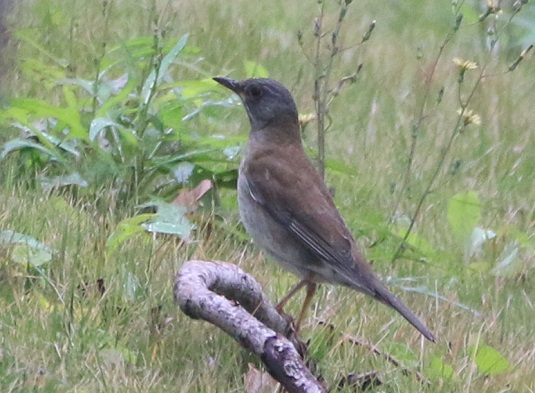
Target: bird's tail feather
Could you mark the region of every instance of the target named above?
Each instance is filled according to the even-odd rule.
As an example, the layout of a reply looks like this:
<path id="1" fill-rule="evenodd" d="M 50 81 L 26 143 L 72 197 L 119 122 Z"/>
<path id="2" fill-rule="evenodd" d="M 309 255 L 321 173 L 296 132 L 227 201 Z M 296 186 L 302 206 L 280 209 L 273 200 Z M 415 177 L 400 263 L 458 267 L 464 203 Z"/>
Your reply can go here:
<path id="1" fill-rule="evenodd" d="M 374 288 L 374 298 L 393 308 L 397 311 L 411 324 L 426 338 L 432 342 L 436 342 L 435 336 L 426 328 L 423 324 L 402 302 L 402 301 L 393 294 L 385 287 L 381 283 Z"/>

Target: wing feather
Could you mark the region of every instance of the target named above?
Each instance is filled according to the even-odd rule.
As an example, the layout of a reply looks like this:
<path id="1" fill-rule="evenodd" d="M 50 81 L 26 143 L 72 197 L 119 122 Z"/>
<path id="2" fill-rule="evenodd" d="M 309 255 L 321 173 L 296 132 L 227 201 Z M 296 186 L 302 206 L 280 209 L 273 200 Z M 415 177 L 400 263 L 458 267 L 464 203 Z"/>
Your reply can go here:
<path id="1" fill-rule="evenodd" d="M 356 247 L 350 232 L 335 206 L 331 196 L 324 183 L 306 156 L 303 151 L 300 159 L 297 151 L 292 157 L 291 165 L 283 159 L 273 160 L 268 153 L 250 160 L 245 173 L 247 185 L 252 198 L 264 207 L 273 219 L 285 227 L 297 238 L 301 241 L 319 258 L 325 261 L 336 271 L 347 278 L 365 292 L 370 292 L 362 287 L 362 282 L 355 275 L 363 267 L 355 265 L 354 254 Z"/>

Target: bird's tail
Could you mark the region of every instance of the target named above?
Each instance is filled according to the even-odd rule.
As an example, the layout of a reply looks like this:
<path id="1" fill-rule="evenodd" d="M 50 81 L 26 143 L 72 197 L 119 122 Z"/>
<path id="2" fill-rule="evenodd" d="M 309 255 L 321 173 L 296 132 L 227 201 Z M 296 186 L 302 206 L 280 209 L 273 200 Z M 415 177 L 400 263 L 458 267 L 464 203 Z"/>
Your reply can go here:
<path id="1" fill-rule="evenodd" d="M 436 342 L 435 337 L 411 311 L 403 304 L 401 300 L 391 293 L 388 289 L 373 272 L 370 265 L 366 261 L 362 254 L 361 254 L 353 243 L 352 251 L 352 255 L 354 259 L 354 263 L 350 265 L 343 265 L 344 270 L 341 275 L 343 279 L 338 279 L 338 282 L 342 282 L 356 290 L 360 291 L 393 308 L 397 311 L 425 337 L 432 342 Z"/>
<path id="2" fill-rule="evenodd" d="M 373 297 L 378 300 L 387 305 L 393 308 L 397 311 L 411 324 L 426 338 L 432 342 L 436 342 L 434 335 L 430 332 L 416 316 L 403 304 L 401 300 L 389 291 L 382 283 L 378 282 L 373 289 Z"/>

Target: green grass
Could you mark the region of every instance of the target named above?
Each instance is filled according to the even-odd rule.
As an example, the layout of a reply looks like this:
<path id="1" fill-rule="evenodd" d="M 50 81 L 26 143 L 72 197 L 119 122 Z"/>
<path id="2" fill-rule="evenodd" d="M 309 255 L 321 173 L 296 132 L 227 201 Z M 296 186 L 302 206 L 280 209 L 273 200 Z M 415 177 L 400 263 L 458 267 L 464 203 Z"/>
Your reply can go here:
<path id="1" fill-rule="evenodd" d="M 422 286 L 449 299 L 441 302 L 428 295 L 401 291 L 402 282 L 394 280 L 392 287 L 438 337 L 438 344 L 423 343 L 417 332 L 392 311 L 348 289 L 322 286 L 303 332 L 325 380 L 334 384 L 347 374 L 377 370 L 384 384 L 374 392 L 530 392 L 535 388 L 533 241 L 535 214 L 535 142 L 533 104 L 533 58 L 527 58 L 513 73 L 502 74 L 522 50 L 513 41 L 523 35 L 511 25 L 496 56 L 485 51 L 484 29 L 465 8 L 465 23 L 443 54 L 430 88 L 430 100 L 420 132 L 408 191 L 401 188 L 413 126 L 426 89 L 423 82 L 452 23 L 449 5 L 411 1 L 399 5 L 385 1 L 352 3 L 341 41 L 357 43 L 373 18 L 378 24 L 369 43 L 344 52 L 333 73 L 338 77 L 351 73 L 360 62 L 365 65 L 357 83 L 348 87 L 332 104 L 327 153 L 351 166 L 354 175 L 329 172 L 328 183 L 335 188 L 336 203 L 381 277 L 416 278 L 406 286 Z M 31 183 L 33 176 L 14 155 L 0 163 L 0 232 L 8 229 L 34 237 L 55 251 L 51 261 L 38 270 L 13 261 L 12 248 L 0 246 L 0 384 L 2 392 L 48 391 L 53 392 L 226 392 L 243 391 L 248 363 L 260 363 L 213 326 L 187 318 L 172 301 L 172 281 L 182 262 L 192 258 L 234 261 L 253 275 L 275 302 L 296 279 L 270 263 L 236 231 L 237 215 L 231 201 L 215 212 L 206 211 L 194 218 L 199 228 L 191 245 L 171 236 L 136 235 L 111 253 L 105 242 L 121 220 L 132 215 L 136 206 L 119 204 L 111 187 L 45 192 Z M 44 85 L 21 64 L 28 58 L 54 63 L 66 59 L 65 73 L 69 76 L 92 76 L 104 42 L 108 49 L 130 38 L 151 35 L 155 16 L 168 39 L 190 33 L 189 44 L 199 48 L 196 66 L 174 65 L 171 72 L 177 80 L 226 75 L 245 77 L 244 61 L 253 60 L 291 88 L 302 114 L 312 112 L 313 69 L 297 44 L 296 31 L 302 30 L 307 50 L 311 49 L 313 20 L 317 13 L 317 1 L 301 2 L 159 2 L 155 11 L 151 1 L 132 2 L 121 0 L 112 1 L 107 21 L 102 16 L 102 3 L 58 0 L 20 0 L 7 19 L 10 26 L 27 39 L 14 42 L 14 66 L 5 72 L 5 86 L 11 96 L 45 98 L 60 102 L 61 88 Z M 480 126 L 470 125 L 456 140 L 416 223 L 415 233 L 429 243 L 434 252 L 425 262 L 417 251 L 390 263 L 399 240 L 387 224 L 395 208 L 399 217 L 412 214 L 455 123 L 459 105 L 456 92 L 458 72 L 451 59 L 457 57 L 476 61 L 496 76 L 484 79 L 469 107 L 483 118 Z M 448 202 L 456 194 L 475 190 L 481 203 L 480 227 L 493 229 L 498 235 L 468 267 L 463 261 L 464 246 L 448 223 Z M 207 120 L 195 122 L 201 134 L 244 135 L 248 126 L 243 108 L 220 108 Z M 425 386 L 367 350 L 350 344 L 345 335 L 363 338 L 424 374 L 431 384 Z M 486 375 L 475 364 L 473 347 L 489 345 L 506 358 L 511 367 L 501 373 Z M 490 273 L 507 244 L 524 239 L 518 258 L 521 268 L 505 278 Z M 453 370 L 449 379 L 432 364 L 439 359 Z M 305 144 L 315 149 L 312 123 L 305 131 Z M 15 136 L 15 131 L 2 125 L 1 143 Z M 467 71 L 464 95 L 475 80 L 476 71 Z M 300 298 L 290 303 L 288 311 L 298 312 Z M 459 302 L 481 313 L 479 317 L 455 304 Z M 47 51 L 47 55 L 30 45 L 28 36 Z M 445 92 L 440 106 L 434 103 L 441 87 Z M 327 19 L 334 20 L 336 9 L 330 6 Z M 453 174 L 448 170 L 457 160 L 461 164 Z M 320 321 L 334 325 L 332 333 Z M 224 191 L 224 198 L 233 198 L 232 191 Z"/>

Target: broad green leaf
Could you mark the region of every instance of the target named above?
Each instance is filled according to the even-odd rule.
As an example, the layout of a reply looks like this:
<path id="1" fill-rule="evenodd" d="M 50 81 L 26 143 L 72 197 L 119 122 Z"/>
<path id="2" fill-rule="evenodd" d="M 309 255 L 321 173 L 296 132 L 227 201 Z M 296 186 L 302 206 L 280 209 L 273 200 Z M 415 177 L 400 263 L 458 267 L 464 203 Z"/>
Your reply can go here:
<path id="1" fill-rule="evenodd" d="M 116 129 L 124 140 L 128 143 L 132 145 L 137 144 L 138 141 L 136 136 L 132 130 L 127 129 L 121 125 L 110 119 L 106 118 L 94 118 L 90 125 L 89 134 L 89 140 L 94 141 L 104 129 L 108 127 L 112 127 Z"/>
<path id="2" fill-rule="evenodd" d="M 148 222 L 142 224 L 147 231 L 152 232 L 177 235 L 182 239 L 187 240 L 193 228 L 193 226 L 185 216 L 187 209 L 181 206 L 167 203 L 160 201 L 154 201 L 142 205 L 141 207 L 156 207 L 157 213 L 155 217 Z"/>
<path id="3" fill-rule="evenodd" d="M 1 157 L 6 157 L 9 153 L 26 148 L 37 149 L 50 156 L 50 158 L 59 162 L 63 162 L 62 150 L 68 151 L 78 157 L 79 157 L 78 151 L 74 148 L 73 144 L 66 141 L 62 141 L 46 132 L 40 130 L 41 127 L 36 126 L 35 123 L 27 124 L 13 123 L 13 125 L 24 132 L 37 137 L 40 142 L 35 142 L 29 139 L 23 138 L 19 138 L 13 139 L 5 143 Z"/>
<path id="4" fill-rule="evenodd" d="M 78 116 L 78 122 L 80 122 L 79 114 L 78 112 L 78 108 L 79 106 L 75 95 L 72 91 L 68 86 L 64 85 L 63 88 L 63 92 L 64 98 L 68 108 L 74 113 Z"/>
<path id="5" fill-rule="evenodd" d="M 35 149 L 41 151 L 45 153 L 51 157 L 57 157 L 56 153 L 48 149 L 39 143 L 33 142 L 27 139 L 23 139 L 17 138 L 18 139 L 13 139 L 9 141 L 4 144 L 2 152 L 0 158 L 4 158 L 11 153 L 25 148 L 30 148 Z"/>
<path id="6" fill-rule="evenodd" d="M 133 38 L 110 49 L 106 55 L 102 63 L 103 65 L 103 69 L 108 69 L 124 62 L 127 57 L 126 61 L 131 63 L 131 65 L 140 59 L 147 58 L 155 54 L 154 45 L 154 38 L 150 36 L 143 36 L 141 37 Z M 189 45 L 182 50 L 187 53 L 197 53 L 199 52 L 198 48 Z M 167 53 L 171 51 L 173 47 L 173 43 L 164 45 L 163 52 Z"/>
<path id="7" fill-rule="evenodd" d="M 118 130 L 122 141 L 127 145 L 132 146 L 136 146 L 139 142 L 138 138 L 132 129 L 128 129 L 123 127 L 119 127 Z"/>
<path id="8" fill-rule="evenodd" d="M 436 251 L 428 241 L 414 232 L 414 229 L 409 235 L 406 240 L 406 244 L 413 248 L 422 254 L 427 257 L 432 257 L 436 255 Z M 401 225 L 397 225 L 392 227 L 391 232 L 395 235 L 402 239 L 404 238 L 407 232 L 408 226 Z"/>
<path id="9" fill-rule="evenodd" d="M 223 149 L 223 154 L 231 161 L 235 159 L 241 151 L 241 146 L 228 146 Z"/>
<path id="10" fill-rule="evenodd" d="M 488 375 L 494 375 L 503 373 L 507 372 L 511 370 L 511 366 L 508 360 L 499 352 L 494 348 L 490 346 L 486 345 L 482 345 L 476 348 L 472 348 L 472 353 L 477 349 L 474 359 L 479 371 L 483 374 Z"/>
<path id="11" fill-rule="evenodd" d="M 147 77 L 144 84 L 142 88 L 141 97 L 144 104 L 147 105 L 151 97 L 152 91 L 155 86 L 159 85 L 162 80 L 167 74 L 169 67 L 176 58 L 180 53 L 185 46 L 189 36 L 185 33 L 177 43 L 171 50 L 162 60 L 159 67 L 158 71 L 152 70 Z"/>
<path id="12" fill-rule="evenodd" d="M 11 105 L 5 109 L 0 111 L 0 120 L 5 121 L 9 121 L 9 120 L 17 122 L 23 124 L 28 124 L 29 122 L 28 115 L 28 111 L 22 108 L 14 106 L 10 103 Z"/>
<path id="13" fill-rule="evenodd" d="M 0 233 L 0 246 L 5 245 L 26 244 L 33 248 L 41 249 L 43 250 L 50 251 L 50 248 L 31 236 L 22 234 L 11 230 L 5 230 Z"/>
<path id="14" fill-rule="evenodd" d="M 17 244 L 13 249 L 11 253 L 11 259 L 15 262 L 25 265 L 30 265 L 34 267 L 38 267 L 51 261 L 52 259 L 52 254 L 48 251 L 41 249 L 32 247 L 27 244 Z"/>
<path id="15" fill-rule="evenodd" d="M 475 192 L 469 192 L 457 194 L 451 198 L 448 204 L 448 220 L 452 229 L 452 231 L 464 241 L 468 240 L 472 231 L 478 224 L 481 217 L 481 208 L 479 198 Z"/>
<path id="16" fill-rule="evenodd" d="M 182 161 L 187 160 L 193 162 L 204 162 L 214 160 L 210 153 L 220 152 L 220 149 L 206 148 L 204 149 L 199 149 L 191 150 L 179 155 L 161 157 L 157 157 L 153 160 L 153 164 L 157 167 L 167 167 L 175 164 Z"/>
<path id="17" fill-rule="evenodd" d="M 49 12 L 49 19 L 53 26 L 56 27 L 65 26 L 68 22 L 68 20 L 65 14 L 60 10 L 54 10 L 56 11 Z"/>
<path id="18" fill-rule="evenodd" d="M 57 83 L 65 86 L 69 85 L 73 85 L 81 87 L 85 91 L 92 97 L 96 95 L 99 103 L 105 102 L 110 96 L 112 92 L 112 87 L 104 80 L 100 80 L 97 86 L 97 91 L 95 91 L 95 82 L 92 80 L 87 80 L 80 78 L 64 78 L 58 80 Z"/>
<path id="19" fill-rule="evenodd" d="M 129 95 L 134 94 L 133 92 L 136 87 L 137 83 L 137 78 L 132 74 L 128 74 L 128 80 L 126 84 L 118 93 L 111 97 L 107 100 L 103 102 L 101 107 L 97 109 L 95 116 L 98 117 L 106 117 L 111 109 L 115 107 L 121 107 L 128 99 Z"/>
<path id="20" fill-rule="evenodd" d="M 182 118 L 183 116 L 182 105 L 176 98 L 174 102 L 170 102 L 166 104 L 159 109 L 159 117 L 163 123 L 166 128 L 169 128 L 175 131 L 181 130 L 183 127 Z"/>
<path id="21" fill-rule="evenodd" d="M 141 98 L 144 105 L 148 105 L 149 102 L 153 93 L 153 89 L 155 89 L 156 81 L 157 77 L 156 76 L 156 71 L 152 70 L 146 78 L 142 88 Z"/>
<path id="22" fill-rule="evenodd" d="M 59 176 L 51 177 L 43 177 L 41 180 L 41 185 L 44 191 L 49 191 L 55 188 L 67 186 L 74 185 L 81 187 L 87 187 L 89 184 L 79 173 L 75 172 L 68 175 Z"/>
<path id="23" fill-rule="evenodd" d="M 153 43 L 154 45 L 154 38 L 147 36 L 143 36 L 130 39 L 110 49 L 107 54 L 103 62 L 103 67 L 107 69 L 123 61 L 124 52 L 128 53 L 132 59 L 137 59 L 148 56 L 154 52 Z M 113 57 L 117 55 L 118 61 Z"/>
<path id="24" fill-rule="evenodd" d="M 430 364 L 428 368 L 428 373 L 429 373 L 439 378 L 450 379 L 454 376 L 454 370 L 452 366 L 444 362 L 443 358 L 438 357 L 434 357 Z"/>
<path id="25" fill-rule="evenodd" d="M 16 106 L 27 111 L 30 114 L 40 117 L 47 117 L 54 118 L 68 125 L 70 129 L 68 136 L 85 140 L 87 140 L 88 134 L 87 132 L 81 123 L 79 113 L 77 108 L 67 108 L 57 107 L 42 100 L 26 98 L 16 98 L 11 101 L 11 106 Z"/>
<path id="26" fill-rule="evenodd" d="M 99 135 L 101 131 L 107 127 L 114 126 L 118 126 L 118 124 L 112 120 L 107 118 L 96 118 L 91 121 L 91 122 L 89 130 L 89 140 L 94 141 Z"/>
<path id="27" fill-rule="evenodd" d="M 409 235 L 406 241 L 412 247 L 420 252 L 424 255 L 429 257 L 435 255 L 436 251 L 427 240 L 422 237 L 418 235 L 413 231 Z"/>
<path id="28" fill-rule="evenodd" d="M 77 141 L 73 139 L 69 139 L 63 140 L 55 137 L 49 133 L 42 132 L 38 135 L 41 142 L 46 138 L 51 144 L 46 146 L 51 146 L 55 148 L 60 149 L 67 152 L 71 154 L 77 158 L 79 158 L 81 155 L 79 151 L 76 147 L 77 147 Z"/>
<path id="29" fill-rule="evenodd" d="M 159 84 L 167 73 L 170 66 L 175 60 L 186 45 L 190 34 L 184 34 L 176 44 L 163 59 L 160 65 L 158 80 Z"/>
<path id="30" fill-rule="evenodd" d="M 72 149 L 72 143 L 67 143 L 53 136 L 44 129 L 53 128 L 55 122 L 51 120 L 52 125 L 48 125 L 49 121 L 45 120 L 41 126 L 38 125 L 34 122 L 26 126 L 22 124 L 13 124 L 17 127 L 24 131 L 36 136 L 40 144 L 50 152 L 52 158 L 60 162 L 64 161 L 60 147 L 64 150 L 71 152 L 77 157 L 79 157 L 79 153 L 74 149 Z"/>
<path id="31" fill-rule="evenodd" d="M 121 344 L 116 342 L 114 339 L 113 343 L 116 344 L 116 350 L 120 351 L 125 359 L 127 364 L 131 364 L 132 365 L 137 364 L 138 355 L 137 350 L 138 352 L 137 348 L 133 348 L 128 344 L 130 343 L 125 343 Z"/>
<path id="32" fill-rule="evenodd" d="M 29 133 L 31 135 L 36 136 L 39 142 L 54 159 L 61 161 L 62 159 L 62 151 L 69 152 L 77 158 L 80 158 L 80 152 L 76 149 L 77 141 L 73 139 L 61 139 L 54 136 L 50 133 L 43 130 L 54 127 L 48 126 L 47 121 L 43 121 L 41 126 L 39 126 L 34 123 L 26 125 L 17 123 L 12 125 L 20 129 L 25 133 Z M 28 139 L 18 138 L 12 141 L 31 141 Z M 35 145 L 33 148 L 37 148 Z"/>
<path id="33" fill-rule="evenodd" d="M 143 226 L 148 232 L 152 232 L 166 234 L 176 235 L 182 238 L 186 238 L 191 232 L 191 224 L 187 221 L 182 220 L 181 222 L 177 223 L 166 222 L 160 221 L 155 220 L 154 222 L 148 223 L 143 224 Z"/>
<path id="34" fill-rule="evenodd" d="M 12 248 L 11 257 L 13 261 L 22 264 L 27 265 L 29 264 L 35 267 L 40 266 L 51 261 L 52 257 L 52 250 L 48 247 L 33 237 L 12 231 L 13 230 L 6 230 L 1 232 L 0 233 L 0 246 L 11 246 Z"/>
<path id="35" fill-rule="evenodd" d="M 58 78 L 57 82 L 61 84 L 70 84 L 75 85 L 81 88 L 86 91 L 89 95 L 93 96 L 94 92 L 94 81 L 92 80 L 88 80 L 80 78 Z"/>
<path id="36" fill-rule="evenodd" d="M 111 252 L 115 251 L 123 242 L 131 238 L 140 233 L 144 233 L 145 229 L 141 225 L 141 223 L 145 222 L 155 217 L 155 214 L 141 214 L 139 215 L 122 220 L 117 226 L 114 231 L 109 237 L 107 241 L 107 250 Z"/>

